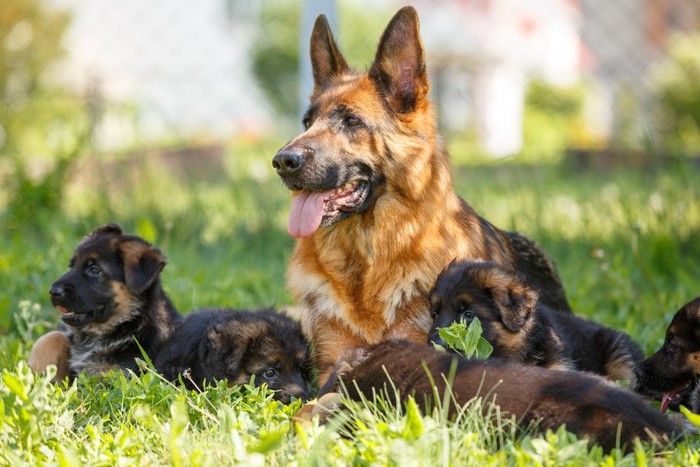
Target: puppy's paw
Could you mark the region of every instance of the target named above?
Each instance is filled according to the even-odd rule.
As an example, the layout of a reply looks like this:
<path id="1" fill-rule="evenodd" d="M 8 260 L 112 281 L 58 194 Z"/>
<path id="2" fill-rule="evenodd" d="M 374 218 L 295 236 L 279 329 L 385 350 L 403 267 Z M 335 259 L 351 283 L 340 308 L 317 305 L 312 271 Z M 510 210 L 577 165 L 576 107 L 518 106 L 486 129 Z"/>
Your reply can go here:
<path id="1" fill-rule="evenodd" d="M 330 415 L 338 410 L 342 407 L 342 394 L 335 392 L 331 392 L 320 397 L 312 408 L 312 416 L 318 416 L 321 423 L 325 423 Z"/>
<path id="2" fill-rule="evenodd" d="M 51 331 L 38 339 L 33 346 L 28 359 L 28 365 L 34 372 L 41 373 L 45 372 L 49 365 L 55 365 L 57 369 L 56 375 L 53 381 L 61 381 L 68 377 L 70 372 L 68 363 L 70 354 L 70 344 L 67 336 L 62 331 Z"/>
<path id="3" fill-rule="evenodd" d="M 303 426 L 310 426 L 313 422 L 314 418 L 318 419 L 319 424 L 323 425 L 328 421 L 329 417 L 341 407 L 342 394 L 331 392 L 309 402 L 302 407 L 294 416 L 294 421 L 299 423 Z"/>

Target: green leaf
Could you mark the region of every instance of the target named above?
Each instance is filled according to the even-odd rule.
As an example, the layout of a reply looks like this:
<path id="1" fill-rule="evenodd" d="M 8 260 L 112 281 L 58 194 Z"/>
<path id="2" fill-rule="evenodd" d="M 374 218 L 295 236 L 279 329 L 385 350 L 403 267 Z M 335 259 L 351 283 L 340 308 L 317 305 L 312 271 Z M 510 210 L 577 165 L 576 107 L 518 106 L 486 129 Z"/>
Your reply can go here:
<path id="1" fill-rule="evenodd" d="M 284 435 L 284 431 L 274 431 L 262 435 L 258 444 L 251 449 L 251 451 L 259 453 L 264 454 L 268 453 L 274 450 L 281 445 Z"/>
<path id="2" fill-rule="evenodd" d="M 407 439 L 413 440 L 418 438 L 424 433 L 424 425 L 420 411 L 413 397 L 410 397 L 406 404 L 406 425 L 403 431 L 403 436 Z"/>
<path id="3" fill-rule="evenodd" d="M 13 374 L 6 371 L 3 375 L 3 382 L 8 388 L 13 393 L 19 398 L 24 401 L 28 401 L 28 396 L 25 388 L 23 384 L 19 378 Z"/>
<path id="4" fill-rule="evenodd" d="M 692 412 L 684 406 L 682 404 L 680 407 L 680 411 L 684 414 L 689 421 L 689 422 L 695 426 L 699 426 L 700 428 L 700 414 L 696 414 Z"/>
<path id="5" fill-rule="evenodd" d="M 493 348 L 489 342 L 482 337 L 482 328 L 479 320 L 476 318 L 467 326 L 463 321 L 457 322 L 453 322 L 448 328 L 438 328 L 439 336 L 447 345 L 458 353 L 468 358 L 477 358 L 482 359 L 487 358 L 491 355 Z"/>

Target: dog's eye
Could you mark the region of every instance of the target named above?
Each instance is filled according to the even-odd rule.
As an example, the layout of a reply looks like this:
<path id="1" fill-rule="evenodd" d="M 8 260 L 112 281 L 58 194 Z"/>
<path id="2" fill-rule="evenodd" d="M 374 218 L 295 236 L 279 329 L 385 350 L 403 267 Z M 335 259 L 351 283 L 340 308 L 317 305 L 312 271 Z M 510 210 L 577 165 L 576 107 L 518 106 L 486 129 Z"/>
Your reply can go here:
<path id="1" fill-rule="evenodd" d="M 99 276 L 102 272 L 100 268 L 95 265 L 92 265 L 88 267 L 86 271 L 87 273 L 88 274 L 92 276 Z"/>
<path id="2" fill-rule="evenodd" d="M 310 128 L 311 124 L 311 119 L 308 117 L 304 117 L 302 121 L 302 123 L 304 127 L 305 130 L 307 130 Z"/>
<path id="3" fill-rule="evenodd" d="M 262 374 L 263 377 L 267 379 L 272 379 L 276 377 L 279 371 L 275 368 L 267 368 Z"/>
<path id="4" fill-rule="evenodd" d="M 358 126 L 362 124 L 362 121 L 358 118 L 354 116 L 350 115 L 347 115 L 343 120 L 344 125 L 352 127 L 354 127 Z"/>
<path id="5" fill-rule="evenodd" d="M 473 310 L 465 308 L 461 310 L 461 319 L 469 323 L 473 320 L 475 316 L 475 312 Z"/>

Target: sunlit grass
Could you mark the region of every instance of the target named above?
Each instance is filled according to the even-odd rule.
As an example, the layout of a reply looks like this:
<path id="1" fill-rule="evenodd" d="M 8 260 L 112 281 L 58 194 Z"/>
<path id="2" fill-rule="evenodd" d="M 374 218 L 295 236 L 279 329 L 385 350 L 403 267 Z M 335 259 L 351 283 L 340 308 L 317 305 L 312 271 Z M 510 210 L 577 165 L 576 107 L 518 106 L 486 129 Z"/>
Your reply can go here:
<path id="1" fill-rule="evenodd" d="M 448 422 L 437 413 L 416 413 L 372 403 L 350 405 L 351 433 L 343 425 L 295 427 L 291 419 L 296 407 L 279 406 L 263 390 L 214 387 L 199 395 L 168 384 L 150 372 L 136 379 L 113 374 L 102 382 L 82 378 L 73 389 L 52 385 L 31 375 L 22 364 L 33 341 L 59 320 L 48 299 L 48 285 L 65 271 L 74 246 L 95 227 L 113 221 L 157 244 L 168 257 L 162 283 L 178 308 L 185 312 L 208 305 L 253 308 L 291 303 L 284 281 L 285 267 L 294 243 L 286 232 L 290 195 L 272 171 L 270 160 L 282 140 L 231 145 L 219 174 L 210 181 L 173 174 L 156 164 L 146 163 L 130 174 L 118 172 L 70 182 L 60 211 L 27 213 L 24 224 L 0 227 L 0 368 L 3 372 L 0 393 L 0 464 L 159 464 L 350 464 L 555 465 L 665 463 L 691 465 L 700 461 L 700 444 L 695 437 L 666 453 L 641 444 L 627 457 L 618 452 L 607 455 L 562 430 L 539 437 L 493 428 L 471 405 L 457 422 Z M 536 240 L 555 258 L 575 313 L 629 333 L 648 353 L 660 344 L 666 326 L 676 309 L 700 293 L 700 188 L 697 167 L 682 162 L 646 172 L 618 169 L 605 173 L 575 171 L 564 165 L 520 165 L 514 161 L 458 165 L 454 172 L 455 188 L 479 213 L 500 228 L 520 231 Z"/>

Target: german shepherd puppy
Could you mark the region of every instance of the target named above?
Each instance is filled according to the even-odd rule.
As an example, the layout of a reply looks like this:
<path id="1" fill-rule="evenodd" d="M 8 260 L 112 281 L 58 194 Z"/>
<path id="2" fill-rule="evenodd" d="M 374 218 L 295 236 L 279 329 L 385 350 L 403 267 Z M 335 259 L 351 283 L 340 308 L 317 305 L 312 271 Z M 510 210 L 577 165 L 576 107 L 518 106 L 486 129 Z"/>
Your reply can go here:
<path id="1" fill-rule="evenodd" d="M 530 285 L 539 291 L 544 302 L 564 311 L 570 309 L 553 261 L 532 241 L 519 234 L 499 230 L 474 212 L 453 190 L 449 158 L 437 132 L 435 116 L 428 98 L 429 87 L 417 14 L 412 7 L 404 7 L 393 17 L 380 39 L 375 58 L 367 73 L 351 69 L 337 47 L 325 16 L 317 17 L 310 42 L 314 89 L 303 121 L 306 131 L 289 142 L 273 157 L 272 164 L 286 186 L 293 192 L 288 231 L 298 239 L 288 267 L 287 281 L 295 299 L 307 309 L 301 319 L 305 332 L 313 339 L 322 383 L 344 349 L 397 338 L 424 343 L 431 324 L 428 293 L 441 270 L 454 258 L 485 258 L 526 274 Z"/>
<path id="2" fill-rule="evenodd" d="M 699 296 L 679 309 L 674 316 L 666 332 L 664 342 L 661 348 L 653 355 L 640 364 L 637 369 L 637 384 L 635 389 L 640 392 L 654 397 L 661 401 L 661 411 L 665 412 L 669 407 L 675 410 L 682 404 L 695 413 L 700 413 L 700 354 L 700 298 Z"/>
<path id="3" fill-rule="evenodd" d="M 382 392 L 395 404 L 397 391 L 401 402 L 411 396 L 428 407 L 435 406 L 435 396 L 441 400 L 446 388 L 448 375 L 455 371 L 451 386 L 456 405 L 462 406 L 476 397 L 483 397 L 484 412 L 489 404 L 499 405 L 503 417 L 514 416 L 520 425 L 526 427 L 533 422 L 541 432 L 565 425 L 570 432 L 590 438 L 608 451 L 618 446 L 632 450 L 632 439 L 657 440 L 665 443 L 677 437 L 682 431 L 666 417 L 649 407 L 640 396 L 594 375 L 571 371 L 557 371 L 500 360 L 478 361 L 435 350 L 428 346 L 404 342 L 388 341 L 374 346 L 348 350 L 320 393 L 320 400 L 344 387 L 349 399 L 359 401 L 363 396 L 369 400 Z M 450 405 L 450 413 L 454 414 L 457 407 Z"/>
<path id="4" fill-rule="evenodd" d="M 38 340 L 29 359 L 30 367 L 39 372 L 44 371 L 50 362 L 59 366 L 59 375 L 66 374 L 72 376 L 82 371 L 92 375 L 99 375 L 113 368 L 139 370 L 135 358 L 143 356 L 139 346 L 153 359 L 182 318 L 161 287 L 160 274 L 166 263 L 163 253 L 140 237 L 124 234 L 119 225 L 109 224 L 97 229 L 81 241 L 69 263 L 70 270 L 53 283 L 49 290 L 53 306 L 61 313 L 64 326 Z M 68 361 L 62 361 L 68 354 Z"/>
<path id="5" fill-rule="evenodd" d="M 312 376 L 312 361 L 308 343 L 302 333 L 300 324 L 289 317 L 270 309 L 255 312 L 229 309 L 204 309 L 188 315 L 166 343 L 155 361 L 155 368 L 171 381 L 176 381 L 181 374 L 183 381 L 189 389 L 202 389 L 205 382 L 212 383 L 218 380 L 227 379 L 231 385 L 246 384 L 255 375 L 254 383 L 259 386 L 263 383 L 275 391 L 274 398 L 284 403 L 290 403 L 292 397 L 308 400 Z"/>
<path id="6" fill-rule="evenodd" d="M 475 262 L 453 261 L 440 275 L 429 297 L 434 324 L 429 334 L 429 341 L 445 346 L 437 330 L 461 319 L 468 324 L 475 318 L 479 318 L 483 331 L 483 336 L 494 348 L 492 356 L 555 369 L 572 369 L 600 374 L 612 380 L 627 380 L 633 383 L 635 368 L 645 357 L 637 344 L 626 334 L 570 314 L 551 309 L 539 301 L 537 293 L 526 285 L 521 274 L 512 272 L 492 262 Z"/>

